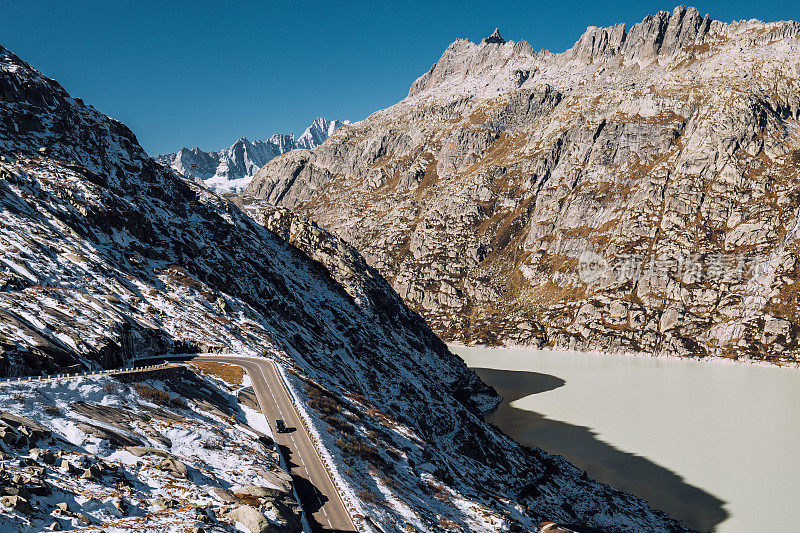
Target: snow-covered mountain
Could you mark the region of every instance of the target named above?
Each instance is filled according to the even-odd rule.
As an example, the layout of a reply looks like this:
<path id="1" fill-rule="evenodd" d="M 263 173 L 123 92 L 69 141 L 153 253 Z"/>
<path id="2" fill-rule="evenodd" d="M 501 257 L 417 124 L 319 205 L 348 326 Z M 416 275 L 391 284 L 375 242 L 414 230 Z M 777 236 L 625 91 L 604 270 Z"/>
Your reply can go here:
<path id="1" fill-rule="evenodd" d="M 297 140 L 296 147 L 306 149 L 313 149 L 319 146 L 335 132 L 341 126 L 350 124 L 350 121 L 329 120 L 322 117 L 318 117 L 314 121 Z"/>
<path id="2" fill-rule="evenodd" d="M 318 147 L 341 126 L 350 124 L 349 121 L 331 120 L 318 116 L 299 138 L 295 139 L 294 134 L 275 134 L 267 140 L 257 140 L 252 142 L 243 137 L 227 148 L 219 150 L 206 152 L 197 147 L 193 148 L 182 147 L 178 152 L 155 156 L 155 160 L 170 167 L 183 174 L 203 182 L 209 187 L 219 192 L 241 192 L 249 183 L 254 175 L 262 166 L 275 157 L 295 148 L 312 149 Z"/>
<path id="3" fill-rule="evenodd" d="M 538 531 L 543 520 L 584 524 L 607 531 L 679 532 L 686 529 L 642 501 L 596 482 L 562 458 L 521 446 L 483 420 L 482 414 L 500 398 L 457 358 L 356 250 L 334 236 L 284 210 L 258 211 L 270 230 L 249 217 L 228 200 L 148 158 L 129 128 L 95 110 L 0 46 L 0 374 L 60 373 L 69 369 L 119 366 L 137 355 L 198 351 L 230 352 L 278 359 L 319 433 L 331 436 L 326 445 L 349 493 L 368 519 L 363 531 Z M 77 388 L 7 389 L 24 402 L 47 397 L 56 412 L 77 399 L 129 409 L 134 417 L 138 410 L 103 388 L 85 382 Z M 55 502 L 26 488 L 0 508 L 0 520 L 26 521 L 34 532 L 46 527 Z M 11 449 L 8 438 L 28 429 L 3 433 L 3 469 L 23 484 L 40 469 L 28 445 Z M 105 493 L 83 476 L 70 480 L 69 506 L 81 491 L 96 511 Z M 191 475 L 198 485 L 185 494 L 191 509 L 202 507 L 212 472 Z M 156 502 L 144 502 L 146 513 L 172 513 L 172 531 L 196 525 L 177 510 L 156 509 Z M 159 445 L 189 453 L 193 435 L 178 429 Z M 94 441 L 74 445 L 91 454 L 95 443 L 113 447 L 107 429 L 100 428 Z M 235 522 L 217 513 L 207 527 L 213 531 L 235 531 Z M 22 416 L 44 420 L 26 403 L 15 408 Z M 113 466 L 139 476 L 142 466 L 120 465 L 116 453 Z M 226 437 L 233 428 L 220 427 L 223 450 L 235 444 Z M 237 462 L 226 462 L 226 470 L 238 472 Z M 51 451 L 56 446 L 46 440 L 41 443 Z M 175 386 L 191 384 L 175 378 Z"/>

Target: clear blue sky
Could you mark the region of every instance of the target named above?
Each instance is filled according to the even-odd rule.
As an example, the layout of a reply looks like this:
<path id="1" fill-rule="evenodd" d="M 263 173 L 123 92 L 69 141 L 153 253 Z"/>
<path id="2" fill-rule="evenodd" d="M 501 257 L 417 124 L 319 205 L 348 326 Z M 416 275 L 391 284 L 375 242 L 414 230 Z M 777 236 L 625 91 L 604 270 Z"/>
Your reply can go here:
<path id="1" fill-rule="evenodd" d="M 64 86 L 71 93 L 130 126 L 150 154 L 172 151 L 186 144 L 207 149 L 226 147 L 239 137 L 264 138 L 275 132 L 299 133 L 316 116 L 358 120 L 403 98 L 413 80 L 433 64 L 448 44 L 458 38 L 481 39 L 498 26 L 507 40 L 527 40 L 534 48 L 561 51 L 570 47 L 587 26 L 638 22 L 648 13 L 674 9 L 675 3 L 625 0 L 610 2 L 567 0 L 541 2 L 479 1 L 372 2 L 302 1 L 262 2 L 104 1 L 5 1 L 0 19 L 0 43 Z M 759 2 L 718 0 L 693 3 L 703 13 L 724 21 L 754 18 L 769 20 L 800 19 L 800 2 L 785 0 Z"/>

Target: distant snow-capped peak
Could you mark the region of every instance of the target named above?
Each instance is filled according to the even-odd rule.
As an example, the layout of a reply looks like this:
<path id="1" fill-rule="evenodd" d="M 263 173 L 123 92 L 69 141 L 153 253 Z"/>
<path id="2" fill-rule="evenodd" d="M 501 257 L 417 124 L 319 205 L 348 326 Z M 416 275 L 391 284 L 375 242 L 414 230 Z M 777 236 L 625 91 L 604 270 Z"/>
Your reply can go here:
<path id="1" fill-rule="evenodd" d="M 341 126 L 350 124 L 350 121 L 331 120 L 318 116 L 299 138 L 295 139 L 294 134 L 276 133 L 266 140 L 250 141 L 243 136 L 228 148 L 214 151 L 204 151 L 197 147 L 191 149 L 184 147 L 174 153 L 155 156 L 156 160 L 187 176 L 203 182 L 209 187 L 219 192 L 241 192 L 249 183 L 254 175 L 262 166 L 275 157 L 295 148 L 313 149 L 320 145 Z"/>
<path id="2" fill-rule="evenodd" d="M 318 117 L 314 121 L 304 132 L 298 139 L 296 144 L 298 148 L 311 149 L 315 148 L 320 145 L 336 131 L 341 126 L 350 124 L 349 120 L 342 121 L 336 120 L 329 120 L 322 117 Z"/>

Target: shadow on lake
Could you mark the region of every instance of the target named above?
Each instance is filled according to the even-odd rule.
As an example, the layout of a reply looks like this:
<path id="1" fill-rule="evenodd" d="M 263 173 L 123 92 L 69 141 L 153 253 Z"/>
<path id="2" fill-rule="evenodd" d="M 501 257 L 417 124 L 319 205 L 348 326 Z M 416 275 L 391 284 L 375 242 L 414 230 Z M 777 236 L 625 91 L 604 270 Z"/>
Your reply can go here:
<path id="1" fill-rule="evenodd" d="M 503 403 L 485 418 L 519 443 L 538 447 L 550 453 L 561 455 L 595 479 L 648 501 L 652 506 L 665 512 L 691 528 L 700 531 L 711 531 L 729 516 L 723 506 L 725 502 L 700 488 L 690 485 L 679 475 L 643 457 L 620 450 L 597 438 L 597 434 L 590 428 L 550 419 L 541 414 L 512 407 L 511 403 L 521 398 L 555 389 L 564 385 L 566 381 L 555 376 L 534 372 L 471 368 L 484 382 L 494 387 L 503 397 Z"/>

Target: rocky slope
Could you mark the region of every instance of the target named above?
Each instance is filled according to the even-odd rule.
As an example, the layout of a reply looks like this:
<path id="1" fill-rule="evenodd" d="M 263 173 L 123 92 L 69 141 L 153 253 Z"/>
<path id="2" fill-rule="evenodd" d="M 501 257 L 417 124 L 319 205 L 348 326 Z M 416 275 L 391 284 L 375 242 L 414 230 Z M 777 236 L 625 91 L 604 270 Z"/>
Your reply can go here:
<path id="1" fill-rule="evenodd" d="M 241 192 L 249 183 L 255 173 L 268 161 L 279 155 L 296 148 L 313 149 L 320 145 L 340 127 L 349 124 L 349 121 L 329 120 L 319 116 L 296 140 L 293 134 L 275 134 L 267 140 L 257 140 L 252 142 L 243 137 L 228 148 L 216 151 L 205 152 L 198 147 L 191 149 L 184 147 L 175 153 L 155 156 L 155 160 L 170 167 L 186 176 L 203 182 L 209 187 L 219 192 Z"/>
<path id="2" fill-rule="evenodd" d="M 410 306 L 422 314 L 442 338 L 461 342 L 525 344 L 572 349 L 722 357 L 787 362 L 798 360 L 798 286 L 800 119 L 800 23 L 720 22 L 680 6 L 672 12 L 661 12 L 629 27 L 590 28 L 564 53 L 538 52 L 525 42 L 505 41 L 498 31 L 478 44 L 460 39 L 449 46 L 437 63 L 412 84 L 407 99 L 356 124 L 314 151 L 295 151 L 275 159 L 261 169 L 245 193 L 299 211 L 352 243 L 389 281 Z"/>
<path id="3" fill-rule="evenodd" d="M 4 467 L 0 474 L 0 530 L 36 533 L 48 530 L 101 529 L 108 531 L 178 532 L 203 530 L 225 532 L 241 531 L 236 522 L 248 525 L 251 517 L 282 533 L 300 533 L 301 529 L 290 475 L 281 469 L 278 452 L 249 424 L 255 422 L 258 428 L 266 427 L 266 420 L 253 409 L 238 404 L 231 388 L 223 382 L 178 367 L 140 373 L 56 381 L 5 384 L 0 399 L 0 448 Z"/>
<path id="4" fill-rule="evenodd" d="M 15 375 L 124 364 L 131 356 L 200 350 L 233 352 L 277 358 L 335 443 L 343 475 L 370 519 L 384 530 L 536 530 L 541 520 L 580 523 L 610 531 L 683 531 L 682 527 L 639 500 L 592 481 L 563 459 L 521 447 L 482 420 L 482 413 L 498 402 L 498 396 L 465 367 L 354 249 L 309 223 L 298 224 L 302 239 L 269 231 L 213 192 L 156 163 L 145 154 L 128 128 L 92 109 L 8 51 L 0 47 L 0 351 L 1 373 Z"/>

